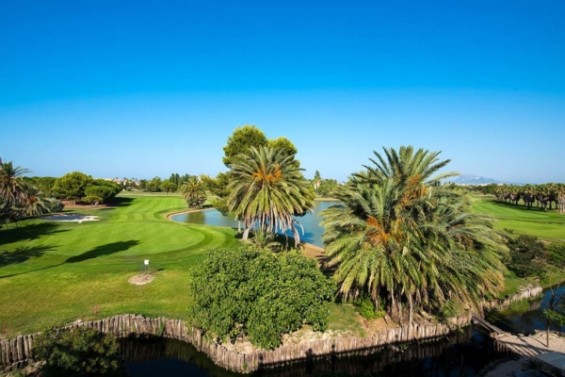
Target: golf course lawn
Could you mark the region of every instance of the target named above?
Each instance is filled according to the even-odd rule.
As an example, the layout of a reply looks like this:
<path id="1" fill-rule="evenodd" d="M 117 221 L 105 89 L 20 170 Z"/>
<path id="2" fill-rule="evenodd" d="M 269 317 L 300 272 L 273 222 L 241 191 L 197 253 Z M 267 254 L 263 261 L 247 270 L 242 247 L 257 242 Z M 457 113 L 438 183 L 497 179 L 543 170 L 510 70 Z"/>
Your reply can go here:
<path id="1" fill-rule="evenodd" d="M 523 206 L 517 206 L 510 204 L 499 202 L 487 197 L 476 198 L 473 208 L 475 211 L 489 215 L 496 219 L 495 226 L 498 229 L 511 229 L 517 234 L 522 234 L 536 236 L 543 240 L 552 241 L 565 242 L 565 214 L 561 214 L 555 210 L 544 211 L 536 207 L 528 209 Z"/>
<path id="2" fill-rule="evenodd" d="M 200 261 L 209 249 L 221 247 L 233 247 L 239 244 L 233 229 L 176 223 L 165 218 L 168 213 L 185 209 L 185 202 L 179 196 L 119 194 L 116 207 L 74 211 L 81 214 L 99 216 L 99 221 L 76 223 L 56 222 L 36 219 L 5 225 L 0 230 L 0 337 L 32 332 L 68 323 L 78 319 L 87 320 L 125 313 L 131 313 L 185 319 L 189 300 L 187 289 L 188 269 Z M 552 241 L 565 241 L 565 216 L 553 211 L 531 210 L 495 202 L 485 197 L 475 197 L 474 210 L 492 216 L 498 229 L 511 228 L 518 234 L 528 234 Z M 360 332 L 352 306 L 332 304 L 329 329 Z M 134 285 L 129 283 L 128 278 L 144 272 L 143 259 L 150 259 L 150 271 L 155 279 L 147 285 Z M 510 294 L 529 281 L 509 274 L 507 288 L 503 294 Z M 562 271 L 553 271 L 550 277 L 553 284 L 564 279 L 565 275 Z"/>
<path id="3" fill-rule="evenodd" d="M 99 221 L 76 223 L 52 222 L 36 219 L 3 226 L 0 230 L 0 333 L 8 336 L 40 330 L 50 326 L 71 322 L 79 318 L 83 320 L 101 318 L 120 313 L 136 313 L 154 316 L 163 315 L 176 318 L 185 318 L 188 303 L 187 290 L 187 270 L 203 257 L 206 251 L 212 248 L 233 246 L 238 243 L 232 229 L 181 224 L 166 220 L 165 213 L 185 208 L 185 202 L 179 196 L 130 196 L 126 194 L 119 197 L 119 205 L 115 208 L 80 210 L 81 214 L 99 216 Z M 138 286 L 128 283 L 128 278 L 143 272 L 143 259 L 150 259 L 150 270 L 156 278 L 152 283 Z"/>

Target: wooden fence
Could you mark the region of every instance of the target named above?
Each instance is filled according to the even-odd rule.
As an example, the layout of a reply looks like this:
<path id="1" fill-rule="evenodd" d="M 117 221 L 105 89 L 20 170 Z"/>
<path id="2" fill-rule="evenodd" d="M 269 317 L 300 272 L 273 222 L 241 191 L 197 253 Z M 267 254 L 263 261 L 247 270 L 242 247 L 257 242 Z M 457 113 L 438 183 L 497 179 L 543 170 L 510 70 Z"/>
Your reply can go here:
<path id="1" fill-rule="evenodd" d="M 455 329 L 470 325 L 472 313 L 450 319 L 445 323 L 434 323 L 405 325 L 383 329 L 371 336 L 362 338 L 350 335 L 336 335 L 328 338 L 305 341 L 297 344 L 285 344 L 273 350 L 254 349 L 248 352 L 239 352 L 208 339 L 199 329 L 187 327 L 184 321 L 176 319 L 158 318 L 151 318 L 133 314 L 120 315 L 104 319 L 85 322 L 77 321 L 65 327 L 69 328 L 83 326 L 94 328 L 101 332 L 112 334 L 119 338 L 134 336 L 152 335 L 189 342 L 198 350 L 206 354 L 217 365 L 228 370 L 247 374 L 260 368 L 281 365 L 307 359 L 313 359 L 327 355 L 350 355 L 367 354 L 385 345 L 437 339 L 445 336 Z M 34 340 L 40 333 L 21 335 L 14 338 L 0 340 L 0 369 L 8 370 L 20 367 L 32 361 Z M 540 287 L 520 291 L 516 299 L 511 298 L 485 308 L 500 308 L 516 300 L 534 297 L 542 291 Z"/>

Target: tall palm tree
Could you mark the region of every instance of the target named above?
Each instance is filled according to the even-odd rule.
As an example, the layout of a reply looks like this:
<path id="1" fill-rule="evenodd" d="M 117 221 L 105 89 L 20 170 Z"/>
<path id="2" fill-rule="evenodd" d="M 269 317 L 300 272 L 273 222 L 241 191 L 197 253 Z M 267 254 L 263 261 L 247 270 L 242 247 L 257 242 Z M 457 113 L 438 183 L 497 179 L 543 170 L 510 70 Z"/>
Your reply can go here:
<path id="1" fill-rule="evenodd" d="M 292 231 L 296 246 L 300 243 L 299 225 L 292 216 L 304 214 L 313 207 L 315 194 L 311 186 L 302 174 L 302 170 L 292 154 L 285 153 L 283 149 L 267 147 L 258 148 L 250 148 L 247 153 L 238 155 L 231 164 L 228 203 L 229 211 L 235 215 L 238 220 L 242 221 L 245 229 L 243 238 L 247 239 L 250 230 L 255 229 L 262 232 L 272 233 Z"/>
<path id="2" fill-rule="evenodd" d="M 335 268 L 335 277 L 340 285 L 340 294 L 349 297 L 365 293 L 371 297 L 377 308 L 383 304 L 391 316 L 401 320 L 407 308 L 410 323 L 416 310 L 437 312 L 447 300 L 454 300 L 469 306 L 476 306 L 485 295 L 495 294 L 502 284 L 501 265 L 498 251 L 503 242 L 489 222 L 470 212 L 470 202 L 451 186 L 439 184 L 441 179 L 454 173 L 435 174 L 450 161 L 438 159 L 439 153 L 420 149 L 416 151 L 411 147 L 401 147 L 399 151 L 384 148 L 385 156 L 375 152 L 376 159 L 365 171 L 355 174 L 350 182 L 338 195 L 343 205 L 335 206 L 323 212 L 324 240 L 328 266 Z"/>

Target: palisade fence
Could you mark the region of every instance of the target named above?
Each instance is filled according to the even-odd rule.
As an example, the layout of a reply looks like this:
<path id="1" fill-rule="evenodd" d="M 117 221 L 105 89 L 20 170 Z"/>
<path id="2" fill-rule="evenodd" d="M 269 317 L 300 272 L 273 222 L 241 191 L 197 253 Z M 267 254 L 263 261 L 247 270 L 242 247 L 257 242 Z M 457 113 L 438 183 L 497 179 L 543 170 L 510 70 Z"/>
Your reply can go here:
<path id="1" fill-rule="evenodd" d="M 140 315 L 130 314 L 120 315 L 93 321 L 77 321 L 63 328 L 70 328 L 84 326 L 92 328 L 104 333 L 112 334 L 119 338 L 148 336 L 149 335 L 178 340 L 190 343 L 199 351 L 204 353 L 217 365 L 228 370 L 241 373 L 248 373 L 259 369 L 282 365 L 308 359 L 312 360 L 329 355 L 336 356 L 363 355 L 378 351 L 381 346 L 417 341 L 430 341 L 443 338 L 454 330 L 471 324 L 472 312 L 468 314 L 448 319 L 445 323 L 434 323 L 405 325 L 381 330 L 370 336 L 362 338 L 351 335 L 338 335 L 324 339 L 315 339 L 294 344 L 285 344 L 273 350 L 254 349 L 248 352 L 240 352 L 226 347 L 206 337 L 201 330 L 187 326 L 183 320 L 162 318 L 150 318 Z M 22 367 L 34 361 L 33 356 L 33 342 L 40 333 L 21 335 L 14 338 L 0 340 L 0 369 L 5 371 Z M 521 291 L 514 297 L 509 298 L 494 305 L 485 305 L 488 309 L 501 308 L 516 300 L 534 297 L 542 292 L 541 287 L 532 287 Z"/>

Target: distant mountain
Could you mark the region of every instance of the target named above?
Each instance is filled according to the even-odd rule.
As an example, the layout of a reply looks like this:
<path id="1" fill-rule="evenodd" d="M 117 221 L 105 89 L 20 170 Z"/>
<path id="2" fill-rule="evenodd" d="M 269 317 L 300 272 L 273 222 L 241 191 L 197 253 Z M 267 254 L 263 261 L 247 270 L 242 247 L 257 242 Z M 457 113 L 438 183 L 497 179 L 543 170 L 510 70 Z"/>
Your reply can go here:
<path id="1" fill-rule="evenodd" d="M 451 178 L 446 181 L 459 185 L 477 185 L 498 184 L 503 183 L 495 179 L 469 174 L 462 174 L 458 176 Z"/>

